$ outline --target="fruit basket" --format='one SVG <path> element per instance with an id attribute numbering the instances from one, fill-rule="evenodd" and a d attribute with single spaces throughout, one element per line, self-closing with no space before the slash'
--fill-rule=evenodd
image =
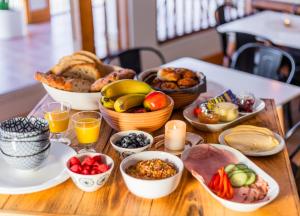
<path id="1" fill-rule="evenodd" d="M 162 127 L 170 117 L 172 113 L 174 105 L 174 101 L 171 97 L 167 96 L 168 98 L 168 105 L 164 108 L 157 111 L 148 112 L 144 113 L 123 113 L 112 110 L 104 107 L 100 101 L 99 104 L 99 108 L 102 115 L 106 122 L 114 129 L 118 131 L 129 130 L 140 130 L 148 132 L 152 132 Z"/>
<path id="2" fill-rule="evenodd" d="M 179 89 L 171 90 L 165 90 L 151 86 L 156 90 L 161 91 L 169 95 L 174 101 L 174 109 L 176 109 L 184 107 L 190 104 L 197 99 L 200 93 L 206 92 L 206 78 L 203 74 L 199 72 L 195 72 L 198 78 L 199 82 L 198 84 L 190 88 Z M 157 73 L 159 69 L 160 68 L 155 68 L 140 73 L 138 76 L 138 80 L 139 80 L 143 81 L 149 84 L 157 77 Z"/>

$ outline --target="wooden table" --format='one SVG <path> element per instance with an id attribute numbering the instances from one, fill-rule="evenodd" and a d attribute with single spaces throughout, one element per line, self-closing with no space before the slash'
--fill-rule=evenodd
<path id="1" fill-rule="evenodd" d="M 224 24 L 217 27 L 217 31 L 222 33 L 231 32 L 237 32 L 246 33 L 258 36 L 260 36 L 269 40 L 274 44 L 281 46 L 293 48 L 300 49 L 299 36 L 300 38 L 300 16 L 295 15 L 291 14 L 285 14 L 280 12 L 268 11 L 264 11 L 255 14 L 244 18 L 239 19 L 235 21 Z M 287 16 L 291 21 L 291 26 L 288 27 L 284 25 L 283 21 Z"/>
<path id="2" fill-rule="evenodd" d="M 191 69 L 196 71 L 200 71 L 204 73 L 208 81 L 207 86 L 207 93 L 201 95 L 202 97 L 206 97 L 208 98 L 216 96 L 222 93 L 224 90 L 229 89 L 236 93 L 240 93 L 244 91 L 248 92 L 252 92 L 256 97 L 265 98 L 270 98 L 274 99 L 277 106 L 281 106 L 295 98 L 300 96 L 300 87 L 255 75 L 233 69 L 224 67 L 219 65 L 212 64 L 207 62 L 192 58 L 184 57 L 168 63 L 163 66 L 182 67 Z"/>
<path id="3" fill-rule="evenodd" d="M 188 171 L 184 170 L 182 179 L 176 191 L 166 197 L 155 200 L 150 200 L 139 198 L 131 194 L 127 189 L 122 179 L 119 169 L 120 159 L 118 154 L 114 150 L 109 143 L 109 138 L 114 132 L 104 121 L 101 127 L 101 137 L 96 147 L 97 151 L 105 153 L 112 157 L 115 162 L 115 168 L 105 186 L 96 192 L 90 193 L 85 193 L 78 189 L 70 179 L 64 183 L 53 188 L 43 191 L 25 195 L 0 195 L 0 215 L 16 215 L 20 214 L 33 215 L 119 215 L 173 215 L 197 215 L 201 216 L 220 215 L 228 215 L 232 216 L 237 215 L 290 215 L 288 216 L 300 215 L 299 200 L 286 149 L 284 151 L 273 156 L 263 158 L 251 158 L 255 163 L 273 177 L 278 183 L 280 187 L 280 194 L 273 202 L 255 212 L 249 213 L 242 213 L 234 212 L 225 208 L 211 197 L 200 184 Z M 260 114 L 244 123 L 267 127 L 274 131 L 282 135 L 276 111 L 274 100 L 266 100 L 266 109 Z M 219 133 L 205 133 L 194 129 L 188 124 L 187 130 L 201 135 L 207 143 L 217 143 Z M 41 116 L 40 106 L 52 100 L 47 96 L 35 107 L 31 115 Z M 183 119 L 182 111 L 177 111 L 172 114 L 172 119 Z M 73 144 L 76 144 L 72 130 L 70 130 Z M 163 134 L 162 129 L 154 133 L 154 135 Z"/>

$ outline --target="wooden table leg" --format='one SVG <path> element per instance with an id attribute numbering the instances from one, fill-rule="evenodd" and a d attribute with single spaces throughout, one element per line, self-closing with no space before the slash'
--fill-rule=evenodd
<path id="1" fill-rule="evenodd" d="M 277 112 L 279 119 L 280 124 L 283 132 L 284 135 L 286 131 L 285 130 L 285 124 L 284 111 L 282 106 L 277 106 Z"/>

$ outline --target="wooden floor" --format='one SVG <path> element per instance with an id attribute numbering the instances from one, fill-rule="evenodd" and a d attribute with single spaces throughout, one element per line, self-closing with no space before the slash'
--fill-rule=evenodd
<path id="1" fill-rule="evenodd" d="M 0 95 L 35 83 L 33 76 L 34 72 L 38 70 L 41 71 L 46 71 L 62 56 L 72 52 L 73 48 L 70 14 L 66 14 L 62 15 L 54 16 L 49 23 L 36 24 L 28 26 L 28 35 L 25 37 L 16 38 L 8 40 L 0 40 Z"/>

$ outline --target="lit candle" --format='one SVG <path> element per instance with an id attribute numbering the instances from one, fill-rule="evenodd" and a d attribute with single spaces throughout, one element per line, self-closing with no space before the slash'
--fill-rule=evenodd
<path id="1" fill-rule="evenodd" d="M 167 151 L 172 152 L 175 154 L 179 153 L 183 150 L 184 150 L 186 135 L 186 123 L 182 121 L 178 120 L 174 120 L 167 122 L 165 126 L 165 147 Z"/>
<path id="2" fill-rule="evenodd" d="M 289 18 L 285 18 L 284 21 L 284 25 L 286 26 L 290 26 L 291 24 L 291 20 Z"/>

